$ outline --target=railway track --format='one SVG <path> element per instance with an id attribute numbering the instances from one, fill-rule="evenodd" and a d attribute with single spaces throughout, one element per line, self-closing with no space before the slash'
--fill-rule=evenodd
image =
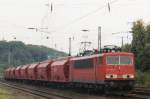
<path id="1" fill-rule="evenodd" d="M 50 90 L 47 89 L 49 88 L 42 88 L 34 86 L 30 87 L 32 86 L 28 86 L 17 83 L 16 84 L 11 82 L 4 81 L 0 81 L 0 84 L 7 86 L 11 88 L 17 89 L 30 94 L 33 95 L 34 95 L 47 99 L 78 99 L 73 96 L 72 98 L 71 96 L 58 93 L 59 94 L 50 91 Z M 139 87 L 136 87 L 136 88 L 127 94 L 119 95 L 115 95 L 107 97 L 107 96 L 104 98 L 112 99 L 110 98 L 115 99 L 111 97 L 117 97 L 117 99 L 150 99 L 150 89 L 143 87 L 145 88 L 141 87 L 143 88 Z M 94 95 L 91 97 L 95 96 L 98 97 L 102 97 L 96 94 L 92 94 Z M 77 98 L 80 99 L 88 99 L 84 97 L 85 98 L 81 97 L 83 98 Z M 90 99 L 96 99 L 98 98 L 87 98 Z M 84 92 L 83 94 L 85 94 Z M 82 95 L 82 92 L 81 93 Z"/>
<path id="2" fill-rule="evenodd" d="M 123 96 L 128 97 L 139 99 L 150 99 L 150 89 L 145 87 L 135 87 L 137 88 L 133 88 L 135 89 L 133 90 L 127 94 Z"/>
<path id="3" fill-rule="evenodd" d="M 62 92 L 61 89 L 58 91 L 57 90 L 57 88 L 54 88 L 54 90 L 50 88 L 46 87 L 29 84 L 29 85 L 21 83 L 11 82 L 3 80 L 0 80 L 0 84 L 2 84 L 12 88 L 20 90 L 21 87 L 21 91 L 27 92 L 27 93 L 35 95 L 41 97 L 48 99 L 123 99 L 119 97 L 121 96 L 112 96 L 101 94 L 95 93 L 95 90 L 93 93 L 93 91 L 77 90 L 79 91 L 75 90 L 73 91 L 69 89 L 70 90 L 66 90 Z M 50 94 L 50 97 L 46 95 L 45 94 L 46 91 L 46 94 Z M 63 94 L 63 96 L 57 95 L 58 92 L 58 94 Z M 66 97 L 68 96 L 72 96 L 70 97 Z M 50 92 L 52 91 L 52 93 L 49 93 Z M 29 88 L 26 87 L 31 87 Z M 38 94 L 37 92 L 38 89 Z M 43 93 L 44 90 L 44 95 Z M 36 89 L 36 93 L 35 91 Z M 54 94 L 55 92 L 56 94 Z M 65 94 L 66 96 L 64 96 Z M 52 97 L 51 95 L 52 94 Z"/>
<path id="4" fill-rule="evenodd" d="M 0 84 L 5 86 L 19 90 L 30 94 L 33 95 L 37 95 L 35 96 L 41 97 L 47 99 L 74 99 L 71 97 L 58 94 L 56 94 L 42 90 L 43 89 L 40 90 L 26 87 L 20 86 L 16 84 L 14 84 L 7 82 L 1 82 L 0 80 Z"/>

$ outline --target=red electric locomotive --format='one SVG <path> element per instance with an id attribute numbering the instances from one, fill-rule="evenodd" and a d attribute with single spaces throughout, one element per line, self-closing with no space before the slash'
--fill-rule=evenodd
<path id="1" fill-rule="evenodd" d="M 135 72 L 134 61 L 134 57 L 132 53 L 118 52 L 112 52 L 108 53 L 98 54 L 94 55 L 86 56 L 72 58 L 70 61 L 70 81 L 74 83 L 80 84 L 85 86 L 97 88 L 105 88 L 107 89 L 112 88 L 110 89 L 115 88 L 120 89 L 131 88 L 133 87 Z"/>

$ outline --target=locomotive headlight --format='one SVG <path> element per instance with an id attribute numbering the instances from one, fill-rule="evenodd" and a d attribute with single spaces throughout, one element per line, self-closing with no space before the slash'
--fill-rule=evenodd
<path id="1" fill-rule="evenodd" d="M 117 74 L 116 76 L 114 73 L 113 78 L 117 78 Z"/>
<path id="2" fill-rule="evenodd" d="M 111 75 L 110 74 L 106 74 L 105 77 L 107 78 L 111 78 Z"/>
<path id="3" fill-rule="evenodd" d="M 113 74 L 106 74 L 106 76 L 104 77 L 109 78 L 117 78 L 117 75 Z"/>
<path id="4" fill-rule="evenodd" d="M 134 78 L 134 75 L 130 75 L 130 78 Z"/>
<path id="5" fill-rule="evenodd" d="M 122 77 L 125 79 L 130 78 L 134 78 L 134 75 L 130 74 L 131 75 L 123 75 Z"/>
<path id="6" fill-rule="evenodd" d="M 121 77 L 126 78 L 127 78 L 127 75 L 124 75 Z"/>

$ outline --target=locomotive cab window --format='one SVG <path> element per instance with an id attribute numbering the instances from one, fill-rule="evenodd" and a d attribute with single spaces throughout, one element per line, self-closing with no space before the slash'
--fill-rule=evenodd
<path id="1" fill-rule="evenodd" d="M 81 60 L 75 60 L 74 65 L 75 68 L 84 68 L 82 69 L 87 68 L 92 68 L 93 66 L 93 59 L 85 59 Z"/>
<path id="2" fill-rule="evenodd" d="M 107 64 L 114 65 L 118 65 L 119 63 L 119 56 L 107 56 Z"/>
<path id="3" fill-rule="evenodd" d="M 123 65 L 128 65 L 132 64 L 132 61 L 131 57 L 127 56 L 120 56 L 120 64 Z"/>
<path id="4" fill-rule="evenodd" d="M 129 56 L 107 56 L 107 60 L 106 58 L 107 62 L 107 64 L 110 65 L 128 65 L 132 64 L 132 58 Z"/>

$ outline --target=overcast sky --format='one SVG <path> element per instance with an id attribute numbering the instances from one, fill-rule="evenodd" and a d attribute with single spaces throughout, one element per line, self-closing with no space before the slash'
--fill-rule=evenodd
<path id="1" fill-rule="evenodd" d="M 131 22 L 141 19 L 148 23 L 150 22 L 150 0 L 0 0 L 0 40 L 4 39 L 9 41 L 16 37 L 16 40 L 22 41 L 28 44 L 32 44 L 43 45 L 67 52 L 68 52 L 68 39 L 70 36 L 75 38 L 72 42 L 72 49 L 73 53 L 77 53 L 80 46 L 80 42 L 84 40 L 92 42 L 92 47 L 97 48 L 97 31 L 98 26 L 102 26 L 102 45 L 108 45 L 112 44 L 120 46 L 121 44 L 121 36 L 124 36 L 124 43 L 130 43 L 132 39 L 131 34 L 121 34 L 111 35 L 114 33 L 124 31 L 129 31 L 132 26 Z M 27 27 L 32 27 L 43 28 L 47 27 L 49 28 L 42 31 L 47 31 L 50 33 L 39 32 L 41 31 L 36 32 L 35 30 L 28 30 Z M 48 2 L 49 4 L 53 3 L 53 10 L 51 14 L 50 7 L 47 6 Z M 110 11 L 109 13 L 107 3 L 110 2 Z M 84 29 L 88 29 L 90 31 L 86 32 L 80 31 Z M 49 35 L 49 39 L 45 38 Z"/>

